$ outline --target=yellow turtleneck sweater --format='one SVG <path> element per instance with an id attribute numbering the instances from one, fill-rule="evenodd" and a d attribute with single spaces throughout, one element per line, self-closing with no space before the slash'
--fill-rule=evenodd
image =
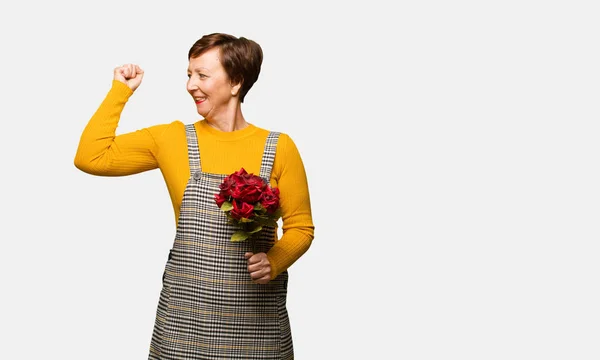
<path id="1" fill-rule="evenodd" d="M 81 136 L 74 163 L 77 168 L 89 174 L 104 176 L 125 176 L 159 168 L 165 180 L 171 199 L 177 224 L 184 191 L 190 176 L 185 128 L 181 121 L 157 125 L 124 134 L 115 135 L 120 117 L 126 103 L 133 92 L 128 86 L 114 79 L 111 88 L 103 101 L 86 126 Z M 280 189 L 280 206 L 282 211 L 283 235 L 266 254 L 270 262 L 272 279 L 291 266 L 310 246 L 314 236 L 308 185 L 304 166 L 297 148 L 289 136 L 281 132 L 278 143 L 270 181 L 270 185 Z M 230 174 L 243 167 L 249 173 L 259 174 L 264 145 L 269 131 L 250 124 L 246 128 L 230 132 L 223 132 L 207 124 L 206 120 L 199 120 L 194 125 L 197 133 L 202 170 L 209 173 Z"/>

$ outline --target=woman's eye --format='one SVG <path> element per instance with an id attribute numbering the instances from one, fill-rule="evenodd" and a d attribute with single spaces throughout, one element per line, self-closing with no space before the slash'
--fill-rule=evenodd
<path id="1" fill-rule="evenodd" d="M 192 76 L 189 74 L 187 74 L 188 79 Z"/>
<path id="2" fill-rule="evenodd" d="M 199 77 L 202 78 L 206 78 L 207 76 L 203 74 L 199 74 Z"/>

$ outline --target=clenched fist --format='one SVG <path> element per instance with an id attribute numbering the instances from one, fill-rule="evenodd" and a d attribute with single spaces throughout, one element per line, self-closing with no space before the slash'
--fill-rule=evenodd
<path id="1" fill-rule="evenodd" d="M 248 271 L 253 282 L 260 284 L 267 284 L 271 279 L 271 268 L 270 263 L 265 253 L 263 252 L 255 254 L 251 252 L 245 253 L 245 257 L 248 262 Z"/>
<path id="2" fill-rule="evenodd" d="M 134 92 L 141 83 L 143 76 L 144 72 L 138 65 L 134 64 L 127 64 L 122 66 L 116 67 L 114 70 L 114 80 L 117 80 L 125 84 Z"/>

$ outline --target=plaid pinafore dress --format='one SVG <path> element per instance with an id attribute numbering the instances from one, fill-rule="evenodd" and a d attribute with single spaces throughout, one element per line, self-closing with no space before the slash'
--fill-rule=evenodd
<path id="1" fill-rule="evenodd" d="M 251 280 L 244 254 L 248 252 L 267 252 L 274 243 L 276 229 L 268 227 L 263 229 L 258 241 L 231 242 L 230 237 L 236 229 L 228 223 L 226 216 L 215 203 L 214 197 L 226 175 L 202 172 L 196 132 L 193 124 L 187 124 L 186 130 L 190 171 L 191 175 L 184 192 L 174 243 L 166 263 L 150 348 L 149 359 L 176 360 L 244 359 L 275 360 L 293 359 L 293 346 L 286 304 L 288 272 L 284 272 L 267 284 L 255 284 Z M 269 183 L 279 134 L 271 131 L 266 141 L 259 175 Z"/>

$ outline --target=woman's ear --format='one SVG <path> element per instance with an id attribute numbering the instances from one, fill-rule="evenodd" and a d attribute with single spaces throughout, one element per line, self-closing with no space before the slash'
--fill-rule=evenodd
<path id="1" fill-rule="evenodd" d="M 237 84 L 231 84 L 231 95 L 234 96 L 238 95 L 239 92 L 242 85 L 242 82 L 238 82 Z"/>

